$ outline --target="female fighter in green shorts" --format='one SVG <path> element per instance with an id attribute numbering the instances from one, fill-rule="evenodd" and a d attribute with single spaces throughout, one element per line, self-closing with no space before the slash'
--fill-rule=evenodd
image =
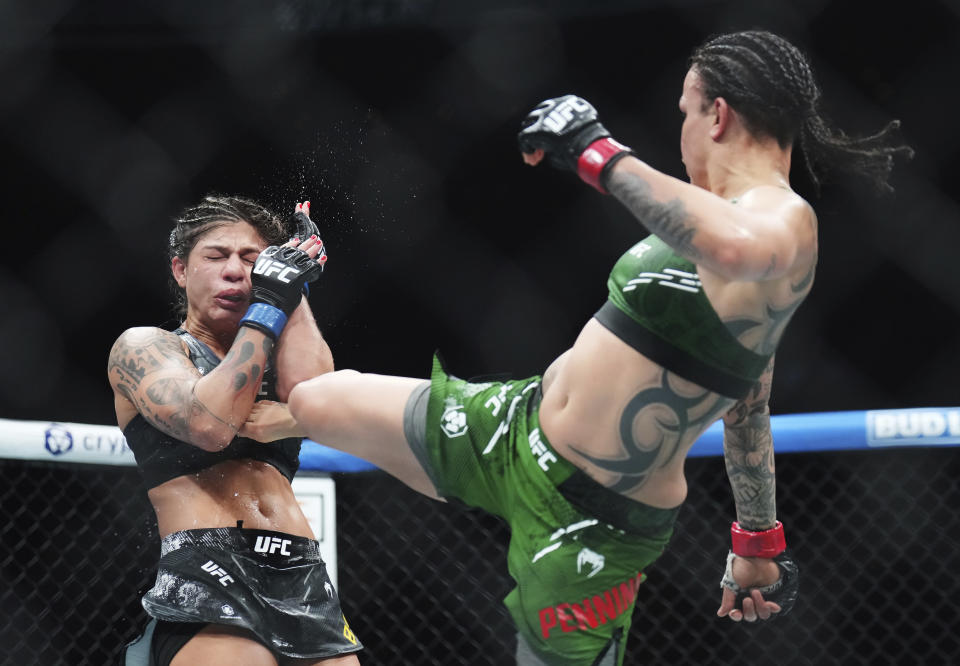
<path id="1" fill-rule="evenodd" d="M 812 287 L 817 255 L 817 219 L 810 205 L 789 188 L 792 145 L 799 139 L 815 182 L 823 165 L 858 172 L 885 188 L 894 155 L 910 149 L 889 144 L 889 129 L 861 141 L 830 130 L 818 113 L 819 91 L 803 54 L 782 38 L 761 31 L 718 36 L 694 51 L 678 105 L 684 115 L 680 148 L 690 184 L 651 168 L 610 137 L 588 102 L 571 95 L 545 101 L 526 117 L 518 140 L 526 161 L 573 170 L 584 180 L 621 201 L 652 234 L 629 249 L 616 264 L 608 280 L 609 298 L 566 351 L 541 376 L 503 383 L 471 384 L 451 376 L 435 361 L 431 381 L 341 371 L 300 383 L 290 394 L 290 411 L 312 439 L 365 458 L 429 497 L 454 497 L 505 518 L 511 529 L 507 566 L 517 584 L 504 601 L 518 629 L 517 663 L 577 665 L 620 664 L 643 570 L 664 551 L 687 488 L 682 466 L 688 449 L 712 422 L 723 417 L 726 463 L 737 511 L 718 614 L 736 621 L 765 620 L 788 611 L 796 598 L 798 571 L 785 549 L 783 526 L 776 519 L 774 464 L 768 405 L 775 349 L 789 319 Z"/>

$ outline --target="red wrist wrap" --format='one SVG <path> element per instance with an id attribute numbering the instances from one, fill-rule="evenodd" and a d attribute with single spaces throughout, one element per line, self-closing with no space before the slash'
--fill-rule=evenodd
<path id="1" fill-rule="evenodd" d="M 612 158 L 623 153 L 630 153 L 629 148 L 609 137 L 596 140 L 590 144 L 578 158 L 578 174 L 580 178 L 604 194 L 608 193 L 600 181 L 604 169 Z"/>
<path id="2" fill-rule="evenodd" d="M 772 558 L 783 552 L 786 548 L 784 533 L 782 523 L 778 520 L 774 527 L 768 530 L 756 532 L 745 530 L 739 526 L 738 522 L 734 521 L 731 526 L 732 552 L 736 555 L 746 557 L 757 557 Z"/>

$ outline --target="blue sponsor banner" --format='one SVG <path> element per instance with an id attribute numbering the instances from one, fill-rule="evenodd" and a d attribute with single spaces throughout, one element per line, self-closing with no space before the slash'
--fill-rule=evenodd
<path id="1" fill-rule="evenodd" d="M 866 440 L 869 447 L 910 446 L 916 445 L 927 446 L 952 445 L 960 444 L 960 408 L 918 408 L 916 409 L 882 410 L 866 412 Z"/>
<path id="2" fill-rule="evenodd" d="M 775 452 L 780 453 L 792 453 L 822 451 L 860 449 L 867 448 L 865 433 L 866 412 L 859 411 L 779 415 L 771 417 L 771 430 L 773 435 Z M 723 421 L 717 421 L 696 441 L 688 455 L 692 457 L 718 456 L 723 454 Z"/>
<path id="3" fill-rule="evenodd" d="M 814 413 L 772 416 L 771 423 L 775 450 L 779 453 L 792 453 L 822 451 L 855 450 L 894 447 L 960 445 L 960 408 L 950 407 Z M 693 446 L 689 455 L 695 457 L 722 455 L 723 425 L 719 421 L 710 427 Z"/>
<path id="4" fill-rule="evenodd" d="M 778 415 L 770 418 L 776 453 L 795 453 L 917 446 L 960 446 L 960 407 L 859 411 L 852 411 Z M 301 468 L 334 472 L 355 472 L 377 469 L 372 464 L 305 439 L 301 457 Z M 695 443 L 689 452 L 690 457 L 723 456 L 723 424 L 718 420 Z"/>

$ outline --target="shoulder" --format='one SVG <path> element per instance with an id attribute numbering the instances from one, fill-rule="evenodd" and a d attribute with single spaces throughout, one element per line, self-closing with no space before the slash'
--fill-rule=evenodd
<path id="1" fill-rule="evenodd" d="M 762 185 L 750 189 L 739 198 L 738 204 L 744 208 L 752 211 L 763 212 L 779 217 L 782 221 L 794 223 L 809 224 L 816 222 L 816 215 L 811 205 L 802 197 L 792 190 L 769 185 Z"/>
<path id="2" fill-rule="evenodd" d="M 182 339 L 174 333 L 161 328 L 144 326 L 130 328 L 121 333 L 112 346 L 110 354 L 111 361 L 149 350 L 164 356 L 175 355 L 188 356 L 189 352 Z"/>
<path id="3" fill-rule="evenodd" d="M 129 328 L 122 332 L 117 339 L 115 344 L 120 343 L 132 346 L 145 346 L 161 341 L 175 343 L 179 346 L 181 345 L 181 340 L 179 336 L 172 332 L 161 328 L 148 326 L 142 326 Z"/>
<path id="4" fill-rule="evenodd" d="M 764 213 L 781 222 L 800 229 L 815 228 L 817 218 L 813 208 L 805 199 L 792 190 L 780 187 L 764 185 L 750 189 L 738 199 L 738 205 L 753 212 Z"/>
<path id="5" fill-rule="evenodd" d="M 792 190 L 781 187 L 762 185 L 750 190 L 740 197 L 738 204 L 747 210 L 763 216 L 769 223 L 785 231 L 796 245 L 796 257 L 797 263 L 804 265 L 816 260 L 817 248 L 817 216 L 812 206 L 802 197 Z"/>
<path id="6" fill-rule="evenodd" d="M 189 357 L 189 351 L 182 340 L 175 333 L 154 327 L 139 327 L 126 330 L 118 337 L 110 351 L 107 366 L 109 378 L 115 388 L 128 397 L 155 381 L 174 379 L 178 381 L 186 381 L 199 377 L 198 372 Z"/>

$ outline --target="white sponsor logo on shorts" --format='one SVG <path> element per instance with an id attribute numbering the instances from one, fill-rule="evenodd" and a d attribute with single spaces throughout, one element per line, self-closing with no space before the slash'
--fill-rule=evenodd
<path id="1" fill-rule="evenodd" d="M 590 570 L 586 577 L 589 578 L 593 576 L 603 569 L 605 562 L 604 556 L 587 548 L 583 548 L 579 553 L 577 559 L 577 573 L 584 573 L 584 567 L 589 566 Z"/>
<path id="2" fill-rule="evenodd" d="M 513 420 L 514 414 L 517 406 L 524 395 L 538 386 L 539 382 L 535 381 L 525 386 L 519 394 L 514 396 L 510 402 L 504 419 L 494 432 L 485 448 L 482 452 L 482 455 L 486 455 L 492 451 L 499 441 L 502 435 L 507 433 Z M 506 402 L 509 389 L 509 385 L 504 385 L 496 396 L 490 396 L 484 404 L 490 409 L 493 416 L 497 416 Z"/>
<path id="3" fill-rule="evenodd" d="M 536 553 L 530 563 L 535 563 L 544 556 L 558 549 L 563 545 L 563 541 L 562 536 L 574 534 L 573 541 L 580 537 L 574 533 L 598 524 L 599 520 L 594 519 L 580 521 L 554 531 L 551 535 L 549 539 L 552 543 Z"/>
<path id="4" fill-rule="evenodd" d="M 536 428 L 528 434 L 528 441 L 532 453 L 537 459 L 539 465 L 544 471 L 548 471 L 551 462 L 557 462 L 557 459 L 553 452 L 548 449 L 541 439 L 539 428 Z"/>
<path id="5" fill-rule="evenodd" d="M 222 568 L 218 564 L 211 560 L 204 564 L 201 568 L 212 575 L 219 578 L 219 582 L 224 586 L 227 586 L 235 580 Z"/>
<path id="6" fill-rule="evenodd" d="M 446 408 L 441 418 L 441 428 L 450 439 L 464 435 L 468 430 L 467 419 L 462 405 L 455 405 Z"/>
<path id="7" fill-rule="evenodd" d="M 281 539 L 277 537 L 257 536 L 256 542 L 254 548 L 255 552 L 262 553 L 276 553 L 279 549 L 280 554 L 287 556 L 291 555 L 290 551 L 286 548 L 293 542 L 288 539 Z"/>

